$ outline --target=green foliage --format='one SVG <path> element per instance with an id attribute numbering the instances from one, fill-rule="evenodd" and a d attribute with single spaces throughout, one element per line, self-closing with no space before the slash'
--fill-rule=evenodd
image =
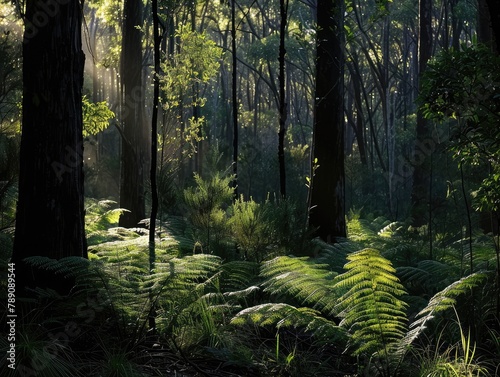
<path id="1" fill-rule="evenodd" d="M 22 87 L 21 72 L 21 44 L 16 33 L 10 31 L 11 16 L 4 15 L 0 24 L 0 230 L 14 225 L 15 208 L 17 197 L 17 178 L 19 162 L 20 124 Z M 11 9 L 11 5 L 2 4 L 3 10 Z"/>
<path id="2" fill-rule="evenodd" d="M 2 376 L 9 377 L 20 377 L 30 375 L 34 375 L 42 377 L 66 377 L 70 376 L 81 377 L 85 376 L 81 371 L 81 364 L 77 362 L 78 358 L 76 354 L 69 348 L 64 340 L 58 340 L 52 333 L 52 338 L 42 332 L 40 326 L 34 326 L 24 327 L 18 326 L 16 329 L 17 334 L 16 339 L 16 358 L 15 369 L 8 368 L 7 365 L 10 364 L 7 360 L 8 354 L 4 351 L 1 359 L 2 369 Z M 0 340 L 0 349 L 7 350 L 10 346 L 7 342 L 6 336 Z"/>
<path id="3" fill-rule="evenodd" d="M 245 201 L 242 195 L 229 210 L 230 216 L 229 222 L 234 238 L 244 255 L 245 259 L 253 260 L 259 262 L 281 254 L 292 252 L 296 254 L 302 254 L 307 243 L 307 233 L 304 227 L 305 221 L 299 214 L 294 204 L 287 200 L 275 201 L 268 200 L 263 203 L 257 203 L 252 199 Z"/>
<path id="4" fill-rule="evenodd" d="M 461 51 L 449 50 L 443 51 L 432 61 L 424 74 L 422 88 L 419 98 L 424 116 L 441 122 L 448 118 L 458 119 L 458 123 L 453 130 L 453 139 L 452 148 L 455 158 L 459 161 L 460 167 L 464 162 L 476 166 L 483 162 L 491 167 L 491 174 L 483 182 L 480 188 L 475 194 L 477 201 L 477 209 L 499 211 L 500 201 L 497 194 L 499 190 L 500 155 L 498 144 L 500 137 L 500 133 L 497 126 L 500 119 L 500 97 L 498 93 L 500 82 L 500 74 L 498 68 L 500 64 L 500 57 L 485 46 L 476 45 L 469 47 L 463 46 Z"/>
<path id="5" fill-rule="evenodd" d="M 462 295 L 468 292 L 473 288 L 479 285 L 487 276 L 483 273 L 474 273 L 452 283 L 436 294 L 430 299 L 426 307 L 417 314 L 417 318 L 410 326 L 411 330 L 406 334 L 404 339 L 402 339 L 401 345 L 404 347 L 408 346 L 425 330 L 427 322 L 433 319 L 437 313 L 450 309 L 455 305 L 457 296 Z"/>
<path id="6" fill-rule="evenodd" d="M 291 300 L 301 305 L 310 305 L 312 308 L 320 310 L 326 314 L 332 312 L 335 304 L 336 295 L 332 289 L 332 284 L 333 278 L 336 274 L 328 271 L 325 265 L 318 264 L 306 257 L 294 257 L 282 256 L 263 263 L 261 269 L 261 276 L 265 279 L 263 283 L 264 291 L 283 300 Z"/>
<path id="7" fill-rule="evenodd" d="M 240 198 L 232 205 L 232 216 L 229 221 L 235 239 L 245 255 L 245 259 L 250 258 L 259 262 L 263 259 L 263 249 L 270 243 L 266 233 L 266 225 L 263 221 L 263 213 L 261 205 L 252 200 L 245 201 L 242 195 Z"/>
<path id="8" fill-rule="evenodd" d="M 216 173 L 213 177 L 206 179 L 197 174 L 194 176 L 196 187 L 190 187 L 184 190 L 184 201 L 186 205 L 186 216 L 195 228 L 195 235 L 196 239 L 201 241 L 202 251 L 209 253 L 213 252 L 217 252 L 216 248 L 221 244 L 228 231 L 227 219 L 224 207 L 228 206 L 234 195 L 234 189 L 230 185 L 233 180 L 232 176 L 223 177 L 220 173 Z"/>
<path id="9" fill-rule="evenodd" d="M 92 363 L 93 370 L 101 376 L 106 377 L 113 377 L 117 376 L 124 377 L 144 377 L 145 375 L 134 361 L 132 361 L 133 355 L 127 353 L 120 350 L 115 350 L 104 348 L 105 357 L 101 361 Z"/>
<path id="10" fill-rule="evenodd" d="M 126 209 L 116 208 L 116 202 L 111 200 L 103 200 L 99 201 L 87 198 L 86 205 L 85 225 L 88 244 L 93 245 L 102 242 L 114 239 L 115 240 L 119 239 L 120 233 L 124 236 L 134 235 L 134 233 L 126 230 L 118 230 L 113 232 L 109 232 L 108 229 L 118 225 L 119 217 Z M 114 238 L 112 235 L 114 232 Z"/>
<path id="11" fill-rule="evenodd" d="M 173 108 L 179 106 L 182 102 L 186 106 L 204 106 L 206 99 L 194 93 L 191 93 L 193 84 L 206 84 L 215 76 L 219 68 L 222 51 L 216 44 L 216 43 L 208 38 L 207 34 L 193 31 L 187 26 L 182 26 L 177 29 L 176 35 L 180 41 L 179 48 L 180 52 L 171 57 L 162 64 L 162 69 L 164 74 L 160 79 L 163 92 L 166 97 L 165 106 L 168 108 Z M 190 100 L 186 103 L 184 96 L 188 97 Z"/>
<path id="12" fill-rule="evenodd" d="M 500 63 L 500 58 L 485 46 L 473 46 L 469 47 L 463 46 L 461 52 L 451 49 L 443 51 L 432 60 L 423 76 L 423 83 L 419 99 L 425 116 L 440 121 L 446 118 L 461 118 L 470 122 L 463 131 L 472 133 L 479 131 L 478 137 L 488 136 L 490 140 L 497 138 L 497 132 L 493 127 L 494 121 L 498 120 L 500 108 L 500 100 L 497 92 L 500 81 L 500 74 L 497 69 Z"/>
<path id="13" fill-rule="evenodd" d="M 262 327 L 271 326 L 278 329 L 283 328 L 301 328 L 311 333 L 320 338 L 327 339 L 330 341 L 341 341 L 345 342 L 346 337 L 345 330 L 321 315 L 321 313 L 313 309 L 306 307 L 302 307 L 298 308 L 284 303 L 266 303 L 241 310 L 231 321 L 232 324 L 240 326 L 247 324 L 257 325 Z"/>
<path id="14" fill-rule="evenodd" d="M 83 136 L 86 137 L 91 135 L 95 135 L 105 130 L 109 125 L 110 119 L 114 118 L 115 114 L 109 109 L 108 105 L 105 101 L 96 103 L 91 103 L 85 95 L 82 99 L 83 123 Z"/>
<path id="15" fill-rule="evenodd" d="M 404 265 L 398 268 L 398 275 L 413 294 L 426 294 L 440 287 L 441 291 L 429 301 L 409 306 L 420 311 L 408 332 L 406 322 L 415 315 L 405 310 L 416 296 L 404 297 L 405 291 L 388 259 L 374 248 L 363 249 L 360 245 L 349 241 L 332 245 L 315 240 L 311 245 L 317 258 L 281 256 L 260 263 L 237 260 L 224 263 L 220 257 L 207 254 L 184 255 L 193 249 L 187 241 L 191 227 L 184 219 L 172 217 L 158 229 L 156 270 L 149 271 L 147 235 L 138 235 L 139 229 L 124 233 L 113 242 L 104 242 L 89 248 L 93 259 L 67 258 L 58 261 L 41 257 L 28 259 L 33 266 L 76 280 L 71 297 L 61 297 L 50 291 L 37 290 L 40 303 L 53 302 L 66 311 L 50 309 L 59 316 L 52 316 L 49 324 L 65 323 L 65 312 L 81 325 L 84 338 L 95 344 L 93 361 L 84 370 L 101 375 L 136 375 L 141 372 L 137 352 L 148 340 L 148 319 L 154 315 L 158 340 L 168 348 L 203 357 L 215 357 L 241 367 L 252 365 L 266 375 L 328 375 L 333 370 L 346 370 L 349 354 L 357 358 L 358 372 L 373 376 L 396 376 L 410 364 L 419 363 L 420 370 L 428 375 L 446 373 L 471 371 L 476 375 L 485 371 L 476 361 L 474 340 L 461 329 L 462 341 L 456 347 L 450 342 L 434 353 L 425 354 L 425 327 L 440 328 L 440 315 L 455 306 L 458 298 L 484 282 L 486 274 L 477 273 L 457 281 L 452 277 L 461 271 L 445 260 L 434 261 L 422 259 L 410 267 Z M 377 218 L 361 221 L 357 218 L 358 241 L 388 247 L 385 252 L 399 260 L 397 244 L 402 242 L 406 234 L 403 225 Z M 103 216 L 115 204 L 110 202 L 94 202 L 88 218 L 94 218 L 93 226 L 109 237 L 120 228 L 105 228 L 113 225 L 113 213 Z M 253 229 L 254 214 L 266 206 L 240 200 L 241 210 L 249 212 L 238 220 L 243 230 Z M 97 336 L 90 330 L 96 326 L 104 329 L 106 336 Z M 455 331 L 446 334 L 447 343 L 458 338 Z M 84 305 L 77 306 L 77 297 L 84 297 Z M 433 275 L 446 276 L 444 280 L 432 279 Z M 222 209 L 228 203 L 213 201 Z M 322 368 L 315 364 L 324 359 Z M 357 373 L 354 367 L 346 373 Z M 249 375 L 258 375 L 252 368 Z M 191 192 L 201 195 L 204 190 Z"/>
<path id="16" fill-rule="evenodd" d="M 279 38 L 280 38 L 278 33 L 274 33 L 266 37 L 257 40 L 249 46 L 248 53 L 249 58 L 255 62 L 261 64 L 268 62 L 274 62 L 278 60 L 279 42 Z"/>
<path id="17" fill-rule="evenodd" d="M 387 259 L 383 258 L 377 250 L 371 249 L 366 249 L 350 254 L 347 258 L 349 262 L 345 266 L 346 272 L 336 277 L 334 288 L 346 291 L 340 298 L 335 309 L 341 319 L 340 326 L 345 326 L 351 333 L 352 341 L 356 346 L 354 354 L 373 353 L 383 356 L 389 355 L 390 349 L 404 336 L 406 329 L 406 315 L 405 311 L 406 305 L 400 298 L 405 292 L 404 288 L 395 275 L 395 270 Z"/>
<path id="18" fill-rule="evenodd" d="M 486 377 L 491 375 L 487 369 L 477 362 L 475 357 L 476 353 L 476 344 L 473 343 L 470 331 L 466 334 L 456 312 L 457 316 L 457 324 L 459 329 L 460 341 L 455 345 L 449 346 L 442 351 L 443 346 L 438 342 L 435 350 L 429 349 L 423 358 L 422 356 L 419 372 L 419 376 L 440 377 L 450 377 L 454 376 L 465 377 L 482 376 Z"/>

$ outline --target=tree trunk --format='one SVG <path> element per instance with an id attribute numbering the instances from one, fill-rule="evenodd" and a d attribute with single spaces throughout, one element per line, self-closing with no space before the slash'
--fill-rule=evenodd
<path id="1" fill-rule="evenodd" d="M 427 210 L 429 198 L 429 179 L 428 175 L 430 155 L 433 152 L 425 148 L 419 148 L 426 145 L 426 140 L 429 136 L 427 122 L 421 111 L 417 111 L 416 142 L 414 153 L 414 160 L 413 185 L 411 197 L 412 209 L 411 208 L 412 221 L 412 225 L 418 227 L 424 225 L 427 221 Z M 419 9 L 420 20 L 419 21 L 420 26 L 419 45 L 419 78 L 426 69 L 428 60 L 430 59 L 432 48 L 432 31 L 431 27 L 432 17 L 432 0 L 420 0 Z"/>
<path id="2" fill-rule="evenodd" d="M 491 33 L 493 41 L 493 46 L 496 52 L 500 55 L 500 0 L 486 0 L 489 12 L 490 17 L 490 21 Z"/>
<path id="3" fill-rule="evenodd" d="M 315 106 L 312 153 L 313 169 L 317 158 L 318 167 L 313 170 L 309 198 L 309 226 L 317 228 L 316 235 L 328 242 L 334 242 L 336 237 L 346 237 L 345 206 L 344 136 L 343 107 L 343 86 L 344 64 L 342 31 L 343 27 L 343 15 L 342 2 L 338 0 L 318 0 L 317 7 L 317 44 Z"/>
<path id="4" fill-rule="evenodd" d="M 158 117 L 159 107 L 160 85 L 159 81 L 160 67 L 160 52 L 161 36 L 159 31 L 158 0 L 152 0 L 153 36 L 154 49 L 153 56 L 154 61 L 153 84 L 152 124 L 151 129 L 151 161 L 150 171 L 151 193 L 151 207 L 149 233 L 149 269 L 150 273 L 154 273 L 156 260 L 156 222 L 158 211 L 157 169 L 158 130 Z M 155 311 L 155 307 L 152 307 L 150 311 L 148 321 L 150 330 L 156 330 Z M 151 302 L 155 302 L 152 298 Z"/>
<path id="5" fill-rule="evenodd" d="M 82 16 L 80 3 L 76 0 L 70 0 L 63 3 L 55 3 L 53 8 L 43 8 L 44 3 L 34 0 L 27 0 L 26 5 L 26 23 L 23 48 L 23 114 L 20 159 L 19 190 L 13 259 L 16 264 L 17 282 L 20 289 L 33 285 L 58 289 L 63 286 L 71 288 L 67 283 L 61 283 L 62 278 L 48 272 L 33 272 L 21 261 L 26 257 L 39 255 L 57 259 L 69 256 L 87 257 L 84 219 L 82 108 L 82 93 L 84 61 L 81 39 L 81 26 Z M 39 18 L 40 14 L 46 15 L 45 22 L 41 23 Z"/>
<path id="6" fill-rule="evenodd" d="M 236 25 L 235 0 L 231 0 L 231 21 L 232 55 L 232 118 L 233 130 L 232 135 L 233 155 L 232 159 L 234 179 L 233 183 L 234 191 L 234 197 L 238 199 L 238 184 L 237 186 L 238 178 L 237 176 L 238 172 L 238 150 L 239 144 L 238 135 L 239 137 L 238 129 L 238 108 L 239 106 L 237 98 L 237 64 L 236 41 Z"/>
<path id="7" fill-rule="evenodd" d="M 285 57 L 286 53 L 285 42 L 285 36 L 287 20 L 288 4 L 288 0 L 280 0 L 280 34 L 279 57 L 279 122 L 278 145 L 279 177 L 280 175 L 280 195 L 284 200 L 286 197 L 286 172 L 284 148 L 287 114 L 287 108 L 285 94 Z"/>
<path id="8" fill-rule="evenodd" d="M 122 112 L 122 125 L 123 129 L 122 144 L 121 178 L 120 197 L 120 207 L 126 209 L 131 212 L 124 212 L 120 218 L 120 226 L 129 227 L 137 226 L 138 222 L 145 218 L 145 196 L 144 177 L 145 163 L 147 159 L 145 133 L 143 129 L 143 121 L 142 109 L 144 105 L 144 89 L 142 85 L 142 50 L 141 31 L 136 28 L 142 25 L 143 7 L 141 0 L 125 0 L 123 12 L 124 16 L 122 38 L 121 70 L 120 75 L 123 95 Z"/>

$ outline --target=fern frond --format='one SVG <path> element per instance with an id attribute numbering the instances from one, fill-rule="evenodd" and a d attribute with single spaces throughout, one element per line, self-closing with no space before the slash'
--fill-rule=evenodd
<path id="1" fill-rule="evenodd" d="M 58 275 L 61 275 L 66 278 L 81 276 L 87 274 L 90 262 L 86 259 L 81 257 L 76 257 L 74 256 L 62 258 L 58 260 L 42 256 L 34 256 L 23 259 L 27 264 L 45 271 L 51 271 Z"/>
<path id="2" fill-rule="evenodd" d="M 408 284 L 422 286 L 431 290 L 442 289 L 442 287 L 449 283 L 450 276 L 456 276 L 457 271 L 454 267 L 442 262 L 434 260 L 423 260 L 418 262 L 416 266 L 406 266 L 397 268 L 397 274 L 401 280 Z"/>
<path id="3" fill-rule="evenodd" d="M 400 222 L 395 221 L 397 222 L 391 222 L 385 225 L 378 231 L 378 235 L 382 237 L 386 237 L 389 238 L 401 231 L 403 230 L 403 224 Z"/>
<path id="4" fill-rule="evenodd" d="M 343 272 L 343 267 L 347 260 L 347 255 L 363 248 L 358 244 L 349 240 L 344 240 L 337 242 L 333 244 L 329 244 L 323 241 L 317 239 L 313 241 L 315 245 L 319 250 L 317 261 L 320 263 L 327 264 L 332 271 L 339 273 Z"/>
<path id="5" fill-rule="evenodd" d="M 352 340 L 357 346 L 353 354 L 360 354 L 365 352 L 382 354 L 386 354 L 389 347 L 403 337 L 406 331 L 406 315 L 405 310 L 407 306 L 399 297 L 406 293 L 403 287 L 395 275 L 395 270 L 387 259 L 383 258 L 376 249 L 365 249 L 348 255 L 349 262 L 345 265 L 346 272 L 336 277 L 333 289 L 345 290 L 334 309 L 342 319 L 339 325 L 347 328 L 352 335 Z"/>
<path id="6" fill-rule="evenodd" d="M 426 328 L 426 324 L 435 317 L 436 313 L 444 311 L 453 307 L 456 303 L 456 298 L 478 285 L 486 279 L 487 273 L 477 272 L 462 278 L 449 285 L 432 297 L 426 307 L 417 314 L 417 320 L 410 325 L 410 330 L 401 341 L 398 351 L 403 352 Z"/>
<path id="7" fill-rule="evenodd" d="M 220 289 L 224 292 L 243 289 L 254 283 L 259 271 L 259 264 L 254 262 L 246 261 L 232 261 L 223 264 L 221 267 L 222 273 L 220 285 L 221 285 Z"/>
<path id="8" fill-rule="evenodd" d="M 299 301 L 301 305 L 307 304 L 326 313 L 330 312 L 335 304 L 335 296 L 332 287 L 332 280 L 336 274 L 327 270 L 327 266 L 316 263 L 306 257 L 288 257 L 282 256 L 263 263 L 261 270 L 261 276 L 265 278 L 263 285 L 265 291 L 277 296 L 283 295 L 291 297 Z"/>
<path id="9" fill-rule="evenodd" d="M 313 309 L 305 307 L 298 308 L 284 303 L 266 303 L 242 310 L 230 322 L 235 325 L 240 325 L 250 324 L 263 327 L 266 326 L 272 326 L 278 328 L 286 327 L 303 328 L 307 331 L 311 331 L 316 336 L 328 338 L 331 340 L 340 339 L 345 339 L 345 330 L 335 324 L 335 323 L 324 318 L 321 313 Z"/>

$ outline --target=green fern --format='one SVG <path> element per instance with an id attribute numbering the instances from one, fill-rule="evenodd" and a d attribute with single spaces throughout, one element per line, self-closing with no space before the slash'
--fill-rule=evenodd
<path id="1" fill-rule="evenodd" d="M 475 287 L 485 280 L 487 276 L 485 273 L 477 272 L 462 278 L 459 280 L 452 283 L 432 297 L 426 307 L 417 314 L 417 319 L 410 325 L 410 329 L 401 341 L 399 347 L 399 352 L 405 352 L 406 350 L 413 342 L 426 328 L 427 323 L 434 318 L 437 313 L 450 309 L 456 304 L 456 298 L 460 295 L 467 293 L 471 289 Z"/>
<path id="2" fill-rule="evenodd" d="M 397 276 L 404 282 L 405 286 L 417 287 L 421 287 L 427 292 L 431 292 L 433 293 L 440 289 L 444 288 L 447 284 L 451 283 L 453 278 L 459 271 L 455 268 L 445 263 L 434 260 L 423 260 L 418 262 L 416 266 L 405 266 L 397 268 Z"/>
<path id="3" fill-rule="evenodd" d="M 91 245 L 97 244 L 101 242 L 105 242 L 109 240 L 109 236 L 106 231 L 110 228 L 117 225 L 121 214 L 127 210 L 119 208 L 116 208 L 116 202 L 111 200 L 103 200 L 99 201 L 91 199 L 86 199 L 86 206 L 85 225 L 87 236 L 88 244 Z"/>
<path id="4" fill-rule="evenodd" d="M 399 297 L 406 293 L 395 274 L 395 270 L 387 259 L 383 258 L 376 249 L 365 249 L 347 256 L 349 261 L 345 266 L 346 272 L 336 277 L 334 289 L 346 291 L 340 298 L 335 310 L 342 319 L 339 325 L 347 328 L 351 334 L 352 341 L 356 346 L 353 353 L 358 354 L 366 353 L 371 354 L 387 355 L 390 347 L 395 344 L 406 334 L 406 315 L 405 311 L 406 305 Z"/>
<path id="5" fill-rule="evenodd" d="M 363 248 L 361 245 L 350 240 L 345 239 L 333 244 L 330 244 L 316 238 L 313 243 L 317 251 L 318 256 L 316 259 L 319 263 L 327 265 L 329 269 L 337 273 L 345 272 L 343 268 L 349 254 L 358 251 Z"/>
<path id="6" fill-rule="evenodd" d="M 72 256 L 59 259 L 59 260 L 41 256 L 36 256 L 32 257 L 29 257 L 24 260 L 27 264 L 40 269 L 53 272 L 66 278 L 79 276 L 83 276 L 87 274 L 90 262 L 86 258 Z"/>
<path id="7" fill-rule="evenodd" d="M 284 256 L 275 258 L 262 264 L 261 271 L 261 275 L 265 280 L 262 285 L 265 292 L 269 292 L 273 296 L 284 298 L 293 299 L 297 301 L 299 305 L 308 305 L 327 314 L 333 312 L 336 296 L 332 286 L 333 279 L 336 275 L 336 273 L 329 271 L 327 265 L 319 264 L 306 257 L 288 257 Z"/>
<path id="8" fill-rule="evenodd" d="M 234 192 L 234 188 L 230 186 L 233 179 L 232 175 L 222 177 L 220 173 L 215 173 L 210 179 L 203 179 L 200 175 L 196 174 L 194 176 L 196 187 L 188 187 L 183 193 L 187 216 L 195 230 L 195 237 L 201 241 L 204 249 L 208 252 L 212 252 L 221 244 L 222 240 L 229 232 L 226 215 L 223 207 L 229 205 L 232 199 Z"/>
<path id="9" fill-rule="evenodd" d="M 227 292 L 244 289 L 257 283 L 259 268 L 259 264 L 254 262 L 246 261 L 230 261 L 222 265 L 221 268 L 222 273 L 220 281 L 220 290 L 223 292 Z"/>
<path id="10" fill-rule="evenodd" d="M 231 320 L 231 324 L 238 325 L 252 324 L 263 327 L 268 326 L 276 327 L 277 329 L 289 327 L 305 329 L 320 338 L 332 341 L 341 341 L 345 344 L 346 336 L 345 330 L 323 316 L 319 311 L 306 307 L 302 307 L 298 308 L 288 304 L 282 303 L 266 303 L 242 310 Z"/>

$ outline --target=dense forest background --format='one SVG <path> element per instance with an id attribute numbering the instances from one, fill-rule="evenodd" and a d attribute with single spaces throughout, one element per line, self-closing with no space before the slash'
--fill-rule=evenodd
<path id="1" fill-rule="evenodd" d="M 0 3 L 0 233 L 2 329 L 7 329 L 9 303 L 19 314 L 15 331 L 15 368 L 3 353 L 0 376 L 457 376 L 500 376 L 500 127 L 500 6 L 497 0 L 386 1 L 356 0 L 231 0 L 227 1 L 129 0 L 28 0 Z M 15 262 L 15 303 L 10 295 L 12 267 Z M 2 335 L 1 348 L 9 351 L 11 341 Z"/>

